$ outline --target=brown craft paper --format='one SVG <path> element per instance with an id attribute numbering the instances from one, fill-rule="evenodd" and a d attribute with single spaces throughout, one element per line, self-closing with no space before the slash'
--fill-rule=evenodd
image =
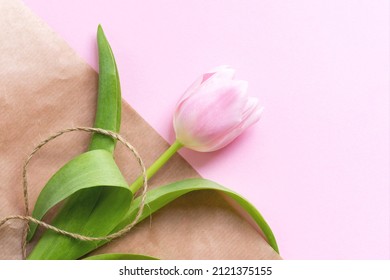
<path id="1" fill-rule="evenodd" d="M 0 183 L 0 218 L 10 215 L 23 214 L 22 179 L 22 164 L 35 145 L 52 133 L 69 127 L 93 125 L 97 95 L 97 73 L 79 57 L 60 37 L 19 1 L 11 0 L 0 0 Z M 164 259 L 280 259 L 256 230 L 229 205 L 220 194 L 212 191 L 203 191 L 186 195 L 161 210 L 138 225 L 127 235 L 99 249 L 93 253 L 135 253 L 149 255 Z M 70 159 L 86 150 L 90 135 L 82 132 L 74 132 L 51 142 L 32 160 L 28 173 L 31 209 L 43 186 L 54 172 Z M 169 146 L 126 102 L 123 102 L 121 134 L 136 147 L 148 166 Z M 23 222 L 13 219 L 0 228 L 0 259 L 21 259 L 21 243 Z M 179 156 L 175 156 L 173 160 L 150 181 L 151 188 L 181 179 L 199 176 L 195 170 Z M 140 174 L 139 168 L 131 154 L 118 144 L 116 159 L 129 182 Z"/>

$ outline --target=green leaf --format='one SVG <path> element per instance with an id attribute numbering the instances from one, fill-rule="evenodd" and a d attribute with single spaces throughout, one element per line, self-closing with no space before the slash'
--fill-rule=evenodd
<path id="1" fill-rule="evenodd" d="M 133 254 L 102 254 L 100 255 L 96 255 L 85 258 L 82 260 L 157 260 L 159 259 L 150 256 Z"/>
<path id="2" fill-rule="evenodd" d="M 121 94 L 119 76 L 114 56 L 111 48 L 101 26 L 99 25 L 97 35 L 99 55 L 99 84 L 98 101 L 94 127 L 105 129 L 116 132 L 120 132 L 121 114 Z M 113 153 L 116 141 L 110 137 L 99 134 L 94 134 L 92 138 L 89 150 L 104 149 Z"/>
<path id="3" fill-rule="evenodd" d="M 49 209 L 69 196 L 68 200 L 52 222 L 54 226 L 67 231 L 93 237 L 108 235 L 123 218 L 129 208 L 132 198 L 132 193 L 116 165 L 110 153 L 104 150 L 95 150 L 78 156 L 63 167 L 53 176 L 40 194 L 33 212 L 33 216 L 38 219 L 42 218 Z M 98 242 L 88 242 L 76 240 L 51 231 L 46 231 L 29 256 L 28 259 L 76 259 L 95 248 Z"/>
<path id="4" fill-rule="evenodd" d="M 32 216 L 37 219 L 41 219 L 51 208 L 78 191 L 90 188 L 104 186 L 109 186 L 122 188 L 127 192 L 127 196 L 131 195 L 128 188 L 127 183 L 120 172 L 110 153 L 104 150 L 95 150 L 80 155 L 67 163 L 54 175 L 51 178 L 41 192 L 36 203 Z M 29 241 L 33 236 L 37 226 L 35 223 L 31 223 L 28 238 Z"/>
<path id="5" fill-rule="evenodd" d="M 75 158 L 58 171 L 50 180 L 43 189 L 34 207 L 33 216 L 40 220 L 49 209 L 60 201 L 66 199 L 66 202 L 52 222 L 54 226 L 67 231 L 93 237 L 107 236 L 123 218 L 124 214 L 128 211 L 133 195 L 112 158 L 116 142 L 109 136 L 94 134 L 89 149 L 90 151 Z M 118 132 L 120 127 L 121 113 L 121 98 L 119 77 L 113 53 L 100 25 L 98 31 L 99 63 L 99 89 L 98 102 L 96 114 L 95 127 Z M 76 240 L 47 230 L 38 242 L 27 259 L 77 259 L 96 248 L 97 242 L 88 242 Z M 32 229 L 29 238 L 33 236 L 36 226 L 32 224 Z"/>
<path id="6" fill-rule="evenodd" d="M 146 206 L 139 221 L 141 221 L 171 202 L 183 195 L 193 191 L 206 190 L 214 190 L 222 192 L 236 201 L 253 219 L 262 231 L 270 246 L 278 253 L 279 253 L 277 242 L 271 229 L 265 220 L 256 208 L 242 196 L 235 192 L 229 189 L 209 180 L 197 178 L 198 179 L 188 179 L 170 184 L 148 191 L 146 199 Z M 132 203 L 128 212 L 123 220 L 113 232 L 117 231 L 131 222 L 134 218 L 139 208 L 141 199 L 138 196 Z M 102 242 L 99 245 L 106 243 Z"/>

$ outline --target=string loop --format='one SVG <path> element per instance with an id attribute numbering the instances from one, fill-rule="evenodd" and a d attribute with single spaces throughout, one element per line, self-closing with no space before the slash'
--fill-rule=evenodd
<path id="1" fill-rule="evenodd" d="M 57 132 L 51 135 L 36 146 L 27 158 L 23 166 L 23 191 L 25 211 L 25 215 L 14 215 L 6 217 L 0 220 L 0 227 L 10 220 L 19 219 L 27 222 L 24 228 L 22 247 L 22 255 L 24 260 L 26 257 L 26 250 L 27 240 L 26 240 L 29 227 L 28 222 L 33 222 L 45 228 L 53 231 L 59 234 L 83 241 L 111 241 L 124 235 L 130 231 L 138 222 L 143 212 L 146 201 L 146 195 L 148 187 L 148 180 L 145 166 L 142 159 L 136 149 L 119 134 L 111 131 L 98 128 L 86 127 L 76 127 L 72 128 L 68 128 Z M 75 131 L 80 131 L 105 135 L 117 140 L 123 144 L 130 150 L 135 157 L 142 171 L 143 185 L 139 209 L 133 221 L 125 227 L 117 232 L 105 236 L 97 237 L 86 236 L 76 233 L 69 232 L 56 227 L 30 216 L 28 191 L 27 168 L 34 155 L 45 145 L 56 138 L 64 134 Z"/>

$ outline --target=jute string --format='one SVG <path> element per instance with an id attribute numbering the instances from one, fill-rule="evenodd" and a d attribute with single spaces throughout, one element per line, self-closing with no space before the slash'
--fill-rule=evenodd
<path id="1" fill-rule="evenodd" d="M 23 166 L 23 171 L 22 175 L 23 179 L 23 191 L 25 211 L 25 215 L 16 215 L 8 216 L 0 220 L 0 227 L 10 220 L 19 219 L 27 222 L 24 228 L 22 245 L 21 245 L 23 260 L 26 256 L 27 234 L 29 229 L 29 222 L 35 223 L 45 228 L 53 231 L 59 234 L 83 241 L 111 241 L 124 235 L 130 231 L 138 222 L 143 212 L 146 199 L 146 194 L 148 187 L 146 169 L 144 164 L 139 154 L 134 147 L 130 144 L 120 135 L 111 131 L 97 128 L 85 127 L 76 127 L 74 128 L 70 128 L 59 131 L 51 135 L 36 146 L 27 158 Z M 35 154 L 45 145 L 56 138 L 62 135 L 74 131 L 80 131 L 105 135 L 117 140 L 126 146 L 132 153 L 135 157 L 142 171 L 143 183 L 143 188 L 141 194 L 141 200 L 138 212 L 132 222 L 122 229 L 112 234 L 100 237 L 92 237 L 66 231 L 39 220 L 31 216 L 30 217 L 29 204 L 27 170 L 28 165 Z"/>

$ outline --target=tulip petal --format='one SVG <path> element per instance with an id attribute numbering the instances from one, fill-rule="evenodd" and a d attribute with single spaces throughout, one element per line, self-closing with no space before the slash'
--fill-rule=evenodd
<path id="1" fill-rule="evenodd" d="M 193 94 L 194 94 L 201 84 L 205 82 L 210 78 L 214 76 L 220 78 L 229 79 L 227 80 L 233 79 L 233 78 L 235 74 L 235 69 L 231 68 L 232 67 L 225 65 L 221 65 L 223 66 L 216 67 L 208 71 L 201 76 L 197 78 L 185 92 L 178 103 L 177 107 L 178 106 Z"/>
<path id="2" fill-rule="evenodd" d="M 176 115 L 174 124 L 177 137 L 180 142 L 186 146 L 192 148 L 195 142 L 197 146 L 200 143 L 211 142 L 225 134 L 225 132 L 235 127 L 240 124 L 242 117 L 242 111 L 246 104 L 246 99 L 242 96 L 246 94 L 243 90 L 247 87 L 246 82 L 240 81 L 230 81 L 222 80 L 216 84 L 220 85 L 216 88 L 214 84 L 202 89 L 205 92 L 194 95 L 181 105 Z"/>
<path id="3" fill-rule="evenodd" d="M 243 128 L 241 129 L 245 129 L 247 128 L 255 123 L 260 120 L 262 114 L 264 109 L 264 107 L 258 107 L 257 109 L 253 111 L 253 113 L 248 116 L 243 123 L 241 127 Z"/>
<path id="4" fill-rule="evenodd" d="M 241 121 L 237 126 L 233 127 L 228 131 L 225 131 L 225 134 L 221 135 L 221 137 L 213 140 L 213 144 L 208 146 L 208 151 L 214 151 L 224 147 L 230 143 L 241 134 L 246 129 L 255 123 L 260 120 L 263 111 L 263 107 L 258 107 L 258 100 L 255 98 L 249 98 L 254 100 L 248 101 L 250 104 L 246 112 L 244 112 L 243 117 Z"/>
<path id="5" fill-rule="evenodd" d="M 209 70 L 206 74 L 212 74 L 210 77 L 222 79 L 232 80 L 234 78 L 236 71 L 235 69 L 228 65 L 223 65 L 216 67 Z M 203 82 L 207 80 L 207 79 L 203 81 Z"/>

